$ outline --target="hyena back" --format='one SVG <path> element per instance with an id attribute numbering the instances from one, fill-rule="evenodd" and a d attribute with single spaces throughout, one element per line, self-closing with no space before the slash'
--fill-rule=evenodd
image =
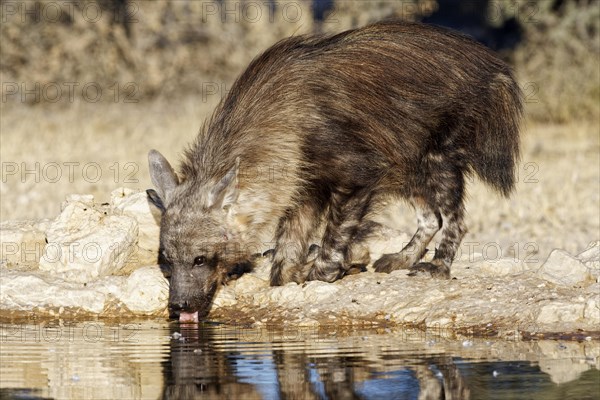
<path id="1" fill-rule="evenodd" d="M 418 230 L 400 253 L 383 255 L 373 266 L 380 273 L 404 268 L 448 279 L 450 266 L 466 230 L 464 223 L 465 176 L 473 172 L 498 192 L 508 197 L 514 185 L 514 172 L 519 153 L 519 123 L 522 113 L 521 94 L 510 68 L 485 47 L 460 34 L 437 27 L 389 21 L 330 36 L 297 36 L 280 41 L 254 60 L 234 84 L 185 155 L 179 178 L 166 160 L 155 150 L 149 154 L 151 177 L 159 193 L 149 190 L 150 199 L 164 211 L 161 223 L 161 245 L 164 257 L 172 267 L 170 305 L 184 313 L 207 313 L 216 288 L 232 267 L 248 261 L 254 244 L 266 231 L 276 235 L 271 274 L 271 285 L 314 280 L 334 281 L 345 274 L 350 265 L 350 245 L 360 240 L 370 225 L 365 218 L 383 195 L 407 199 L 417 211 Z M 321 246 L 315 259 L 307 262 L 309 240 L 322 220 L 326 221 Z M 441 241 L 431 262 L 420 262 L 428 243 L 441 228 Z M 269 172 L 275 165 L 285 169 L 274 176 Z"/>

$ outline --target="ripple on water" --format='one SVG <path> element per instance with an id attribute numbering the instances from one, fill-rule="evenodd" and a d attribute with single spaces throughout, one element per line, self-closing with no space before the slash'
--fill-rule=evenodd
<path id="1" fill-rule="evenodd" d="M 209 398 L 277 399 L 282 398 L 338 398 L 349 395 L 366 399 L 387 398 L 416 399 L 420 396 L 432 398 L 451 391 L 456 398 L 558 398 L 565 395 L 580 399 L 597 398 L 600 383 L 599 362 L 600 348 L 597 341 L 528 341 L 477 339 L 470 337 L 446 338 L 414 329 L 393 328 L 388 330 L 313 328 L 279 330 L 215 324 L 187 325 L 159 321 L 134 324 L 112 324 L 95 321 L 61 325 L 1 324 L 0 394 L 2 398 L 62 398 L 71 399 L 94 398 L 189 398 L 200 394 Z"/>

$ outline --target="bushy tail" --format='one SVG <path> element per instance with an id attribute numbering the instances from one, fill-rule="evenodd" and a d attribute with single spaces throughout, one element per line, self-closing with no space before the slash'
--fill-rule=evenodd
<path id="1" fill-rule="evenodd" d="M 489 90 L 493 105 L 486 110 L 482 110 L 481 118 L 478 122 L 475 147 L 477 156 L 473 158 L 472 166 L 477 175 L 486 183 L 505 196 L 509 196 L 515 185 L 515 170 L 520 157 L 519 129 L 523 113 L 522 93 L 511 73 L 506 74 L 498 74 L 494 81 L 490 83 Z"/>

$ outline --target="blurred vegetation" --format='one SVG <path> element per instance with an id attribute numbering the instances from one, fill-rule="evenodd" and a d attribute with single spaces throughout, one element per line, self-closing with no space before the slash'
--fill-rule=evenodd
<path id="1" fill-rule="evenodd" d="M 511 0 L 505 0 L 497 3 L 504 17 L 515 17 L 524 31 L 523 39 L 520 45 L 516 47 L 513 58 L 528 104 L 528 114 L 533 120 L 556 122 L 566 122 L 586 119 L 598 122 L 600 118 L 600 6 L 598 0 L 587 0 L 545 1 L 516 3 Z"/>
<path id="2" fill-rule="evenodd" d="M 46 103 L 55 101 L 57 90 L 63 90 L 60 101 L 68 100 L 67 92 L 72 89 L 76 97 L 81 94 L 86 84 L 94 83 L 104 91 L 102 100 L 113 100 L 115 96 L 136 101 L 163 98 L 170 102 L 189 95 L 205 96 L 207 91 L 227 91 L 228 86 L 254 56 L 276 41 L 289 35 L 316 32 L 337 32 L 388 17 L 418 20 L 446 11 L 444 3 L 466 6 L 474 1 L 409 0 L 397 1 L 300 0 L 292 1 L 211 1 L 189 0 L 165 1 L 110 0 L 65 2 L 0 0 L 2 23 L 0 27 L 0 78 L 2 82 L 2 102 Z M 600 6 L 596 0 L 569 1 L 551 0 L 530 1 L 496 0 L 476 2 L 478 10 L 487 8 L 484 32 L 509 26 L 520 32 L 519 42 L 507 49 L 500 49 L 503 56 L 514 64 L 526 95 L 529 116 L 535 120 L 557 122 L 585 119 L 597 120 L 600 115 Z M 90 97 L 96 97 L 92 86 Z M 31 94 L 37 90 L 42 96 Z"/>

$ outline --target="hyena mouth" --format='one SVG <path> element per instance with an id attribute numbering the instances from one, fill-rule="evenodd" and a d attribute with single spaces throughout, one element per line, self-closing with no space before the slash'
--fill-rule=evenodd
<path id="1" fill-rule="evenodd" d="M 197 323 L 199 320 L 199 313 L 198 311 L 191 313 L 183 311 L 179 313 L 179 322 L 183 322 L 186 323 L 190 322 Z"/>

